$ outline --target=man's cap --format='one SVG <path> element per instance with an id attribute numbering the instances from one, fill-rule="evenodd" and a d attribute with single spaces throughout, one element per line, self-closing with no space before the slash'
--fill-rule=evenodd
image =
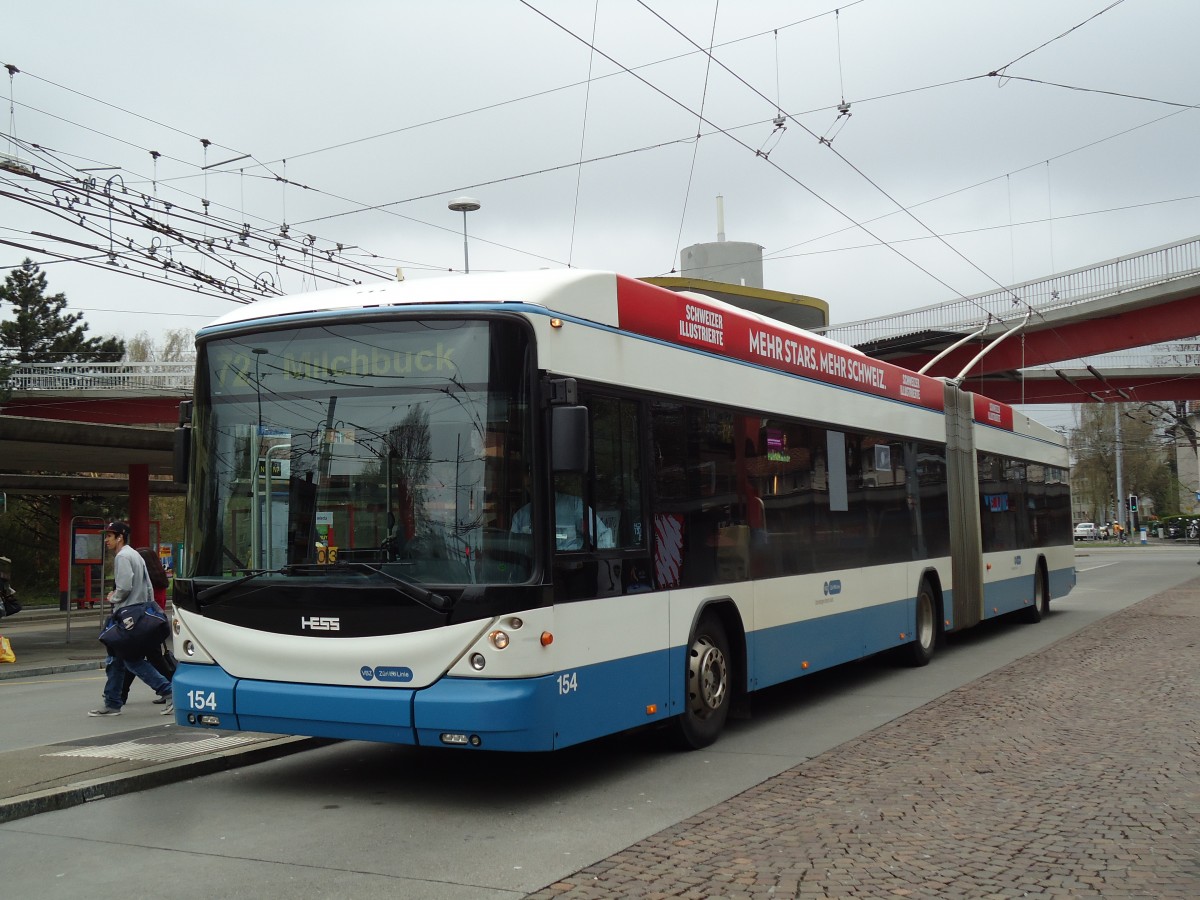
<path id="1" fill-rule="evenodd" d="M 125 521 L 116 520 L 111 522 L 106 526 L 105 531 L 110 532 L 128 539 L 131 532 L 130 526 Z"/>

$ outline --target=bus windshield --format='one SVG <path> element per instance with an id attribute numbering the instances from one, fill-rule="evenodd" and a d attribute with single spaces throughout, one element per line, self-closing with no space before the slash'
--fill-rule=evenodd
<path id="1" fill-rule="evenodd" d="M 196 391 L 187 563 L 191 577 L 222 578 L 342 572 L 400 583 L 456 585 L 527 580 L 533 570 L 528 536 L 509 532 L 512 510 L 524 502 L 522 479 L 531 445 L 529 335 L 511 320 L 394 319 L 349 323 L 321 323 L 214 339 L 202 344 Z"/>

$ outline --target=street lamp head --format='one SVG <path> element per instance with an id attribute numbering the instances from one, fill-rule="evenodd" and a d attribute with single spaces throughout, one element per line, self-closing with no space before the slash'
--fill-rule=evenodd
<path id="1" fill-rule="evenodd" d="M 452 211 L 461 211 L 463 216 L 464 273 L 470 273 L 467 241 L 467 212 L 478 210 L 481 206 L 479 201 L 471 197 L 461 196 L 449 201 L 448 208 Z"/>
<path id="2" fill-rule="evenodd" d="M 481 205 L 479 201 L 473 198 L 466 196 L 461 196 L 449 201 L 448 208 L 453 211 L 469 212 L 480 209 Z"/>

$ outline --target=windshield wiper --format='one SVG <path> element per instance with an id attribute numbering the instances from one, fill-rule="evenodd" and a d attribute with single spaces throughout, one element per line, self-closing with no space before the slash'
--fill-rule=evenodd
<path id="1" fill-rule="evenodd" d="M 222 582 L 204 589 L 196 595 L 196 600 L 202 604 L 207 599 L 214 598 L 239 585 L 265 574 L 290 574 L 290 566 L 278 569 L 261 569 L 253 570 L 238 578 L 228 582 Z"/>
<path id="2" fill-rule="evenodd" d="M 200 591 L 196 596 L 196 600 L 201 603 L 219 596 L 237 586 L 266 574 L 292 575 L 300 572 L 311 573 L 321 573 L 341 569 L 363 569 L 382 576 L 396 585 L 406 597 L 435 612 L 442 613 L 448 612 L 453 604 L 447 596 L 426 590 L 414 582 L 384 571 L 380 567 L 364 562 L 339 562 L 332 564 L 294 564 L 276 569 L 262 569 L 254 570 L 234 580 L 217 584 Z"/>
<path id="3" fill-rule="evenodd" d="M 385 571 L 381 567 L 361 561 L 339 561 L 324 568 L 347 568 L 364 569 L 381 576 L 397 585 L 401 592 L 416 602 L 435 612 L 443 613 L 449 611 L 453 605 L 451 600 L 444 595 L 429 591 L 421 587 L 417 583 Z"/>

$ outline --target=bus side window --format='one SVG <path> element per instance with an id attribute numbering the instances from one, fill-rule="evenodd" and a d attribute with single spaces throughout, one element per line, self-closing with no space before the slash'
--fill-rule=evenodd
<path id="1" fill-rule="evenodd" d="M 659 587 L 688 587 L 747 577 L 749 565 L 741 563 L 748 554 L 740 551 L 744 529 L 748 549 L 749 531 L 737 492 L 734 414 L 719 409 L 658 399 L 651 404 L 651 436 L 659 458 L 655 470 L 655 576 Z"/>
<path id="2" fill-rule="evenodd" d="M 640 455 L 639 402 L 581 391 L 580 402 L 590 410 L 591 464 L 588 475 L 555 475 L 555 539 L 558 552 L 554 565 L 555 600 L 559 601 L 595 598 L 651 590 L 648 543 L 644 527 Z M 643 551 L 644 560 L 629 551 Z"/>
<path id="3" fill-rule="evenodd" d="M 607 536 L 608 545 L 596 549 L 632 550 L 644 548 L 646 544 L 643 522 L 640 446 L 639 403 L 633 400 L 593 395 L 586 401 L 592 415 L 593 468 L 591 501 L 600 524 L 599 533 Z"/>

